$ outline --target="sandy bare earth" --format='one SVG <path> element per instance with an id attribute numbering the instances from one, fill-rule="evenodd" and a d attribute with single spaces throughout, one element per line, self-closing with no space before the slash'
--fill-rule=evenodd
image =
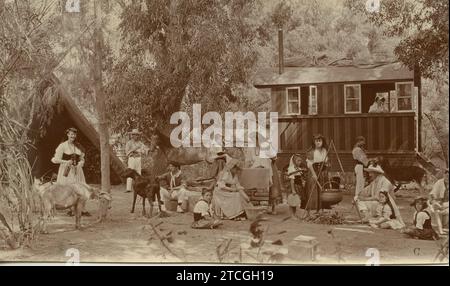
<path id="1" fill-rule="evenodd" d="M 95 223 L 95 217 L 98 202 L 90 201 L 86 208 L 95 216 L 86 218 L 81 220 L 86 228 L 80 231 L 74 229 L 74 219 L 61 212 L 50 222 L 48 235 L 41 235 L 32 249 L 28 248 L 11 250 L 0 244 L 0 262 L 66 262 L 70 257 L 70 249 L 78 249 L 81 263 L 96 262 L 121 262 L 140 263 L 149 262 L 168 263 L 172 262 L 211 263 L 237 263 L 282 263 L 291 264 L 332 263 L 366 264 L 371 255 L 379 254 L 380 264 L 405 263 L 432 263 L 439 249 L 439 241 L 423 241 L 407 238 L 402 234 L 393 230 L 372 229 L 366 226 L 356 224 L 348 225 L 321 225 L 292 219 L 284 220 L 288 215 L 287 205 L 278 206 L 278 215 L 268 216 L 269 220 L 265 224 L 268 233 L 266 239 L 270 241 L 281 240 L 282 246 L 274 246 L 270 244 L 259 249 L 249 250 L 247 245 L 249 236 L 248 231 L 250 222 L 225 221 L 219 230 L 195 230 L 190 228 L 192 214 L 188 213 L 184 214 L 172 213 L 170 217 L 161 219 L 157 217 L 150 219 L 143 218 L 141 214 L 141 201 L 138 200 L 135 214 L 130 213 L 132 193 L 124 193 L 124 186 L 116 186 L 113 190 L 113 200 L 110 220 L 101 224 Z M 318 241 L 317 258 L 312 263 L 307 249 L 294 251 L 288 244 L 298 235 L 315 236 Z M 404 219 L 410 224 L 412 211 L 408 203 L 416 194 L 412 191 L 402 191 L 397 200 Z M 357 217 L 355 210 L 350 207 L 351 195 L 345 195 L 343 201 L 334 209 L 348 217 Z M 164 241 L 170 250 L 164 248 L 152 229 L 151 224 L 156 225 L 157 234 L 165 235 L 171 232 L 172 242 Z M 327 232 L 332 230 L 334 238 Z M 219 251 L 221 255 L 216 254 L 219 245 Z M 228 242 L 228 249 L 224 250 Z"/>

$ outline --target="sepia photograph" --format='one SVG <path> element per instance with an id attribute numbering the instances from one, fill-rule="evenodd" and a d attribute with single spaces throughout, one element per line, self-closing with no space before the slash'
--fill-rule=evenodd
<path id="1" fill-rule="evenodd" d="M 88 265 L 243 266 L 342 265 L 423 265 L 448 266 L 449 176 L 449 71 L 448 67 L 449 5 L 447 0 L 39 0 L 0 0 L 0 266 L 29 265 Z M 252 280 L 274 280 L 277 272 L 267 271 L 251 272 L 195 273 L 186 269 L 167 279 L 175 281 Z"/>

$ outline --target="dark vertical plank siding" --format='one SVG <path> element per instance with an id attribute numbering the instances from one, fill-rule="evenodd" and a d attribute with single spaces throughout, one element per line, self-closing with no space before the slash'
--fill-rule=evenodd
<path id="1" fill-rule="evenodd" d="M 334 93 L 334 84 L 329 84 L 328 86 L 327 84 L 328 98 L 328 114 L 334 114 L 334 103 L 336 95 Z"/>
<path id="2" fill-rule="evenodd" d="M 397 145 L 397 132 L 396 119 L 392 117 L 392 118 L 389 119 L 390 129 L 390 144 L 388 150 L 395 150 Z"/>

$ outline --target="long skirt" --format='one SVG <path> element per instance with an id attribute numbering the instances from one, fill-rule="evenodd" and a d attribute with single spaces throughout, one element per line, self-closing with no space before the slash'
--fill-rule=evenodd
<path id="1" fill-rule="evenodd" d="M 312 176 L 311 172 L 308 172 L 306 185 L 305 192 L 303 192 L 303 196 L 301 198 L 301 208 L 307 210 L 314 210 L 314 209 L 318 211 L 323 208 L 321 200 L 321 190 L 316 181 Z M 313 167 L 318 177 L 317 182 L 323 187 L 325 183 L 329 181 L 328 178 L 328 171 L 326 165 L 320 166 L 322 165 L 318 163 L 314 163 Z"/>
<path id="2" fill-rule="evenodd" d="M 64 164 L 60 164 L 58 172 L 57 181 L 58 184 L 63 184 L 82 183 L 86 183 L 84 174 L 82 168 L 78 166 L 72 166 L 67 176 L 64 176 L 65 171 L 66 169 L 69 165 L 69 163 L 62 163 Z"/>
<path id="3" fill-rule="evenodd" d="M 233 219 L 241 215 L 245 212 L 246 207 L 250 206 L 249 202 L 248 202 L 246 197 L 240 192 L 230 192 L 224 191 L 218 188 L 215 188 L 213 195 L 212 207 L 215 215 L 220 218 L 225 219 Z"/>

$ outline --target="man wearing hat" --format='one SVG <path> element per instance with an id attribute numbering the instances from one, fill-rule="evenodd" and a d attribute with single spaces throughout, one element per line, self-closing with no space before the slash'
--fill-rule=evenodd
<path id="1" fill-rule="evenodd" d="M 387 106 L 385 104 L 385 97 L 381 94 L 377 94 L 375 100 L 375 101 L 370 107 L 368 112 L 371 113 L 379 113 L 388 112 Z"/>
<path id="2" fill-rule="evenodd" d="M 385 192 L 389 193 L 393 190 L 393 186 L 389 180 L 384 176 L 384 172 L 380 166 L 368 165 L 370 166 L 366 169 L 372 182 L 368 186 L 364 188 L 358 196 L 357 201 L 357 205 L 360 212 L 363 217 L 363 222 L 368 222 L 376 213 L 376 209 L 378 205 L 379 195 L 380 192 Z"/>
<path id="3" fill-rule="evenodd" d="M 367 168 L 369 164 L 369 160 L 366 154 L 364 147 L 366 143 L 365 137 L 361 136 L 356 137 L 356 142 L 352 151 L 352 155 L 356 165 L 354 169 L 356 177 L 355 194 L 354 200 L 357 201 L 359 195 L 364 188 L 365 185 L 364 168 Z"/>
<path id="4" fill-rule="evenodd" d="M 138 129 L 133 129 L 130 133 L 131 139 L 126 143 L 125 150 L 127 158 L 128 168 L 135 170 L 141 175 L 141 167 L 142 163 L 141 156 L 148 153 L 148 148 L 140 141 L 139 137 L 141 133 L 140 133 Z M 132 179 L 127 177 L 126 192 L 131 192 L 132 186 Z"/>

